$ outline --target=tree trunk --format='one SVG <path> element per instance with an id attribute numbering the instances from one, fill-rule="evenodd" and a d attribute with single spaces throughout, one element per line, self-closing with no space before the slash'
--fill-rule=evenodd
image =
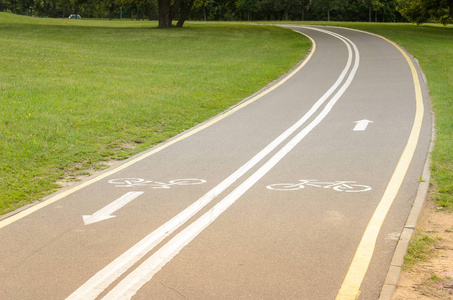
<path id="1" fill-rule="evenodd" d="M 178 21 L 176 26 L 180 28 L 182 28 L 184 24 L 184 23 L 189 16 L 191 10 L 195 1 L 196 0 L 182 0 L 180 4 L 180 13 Z"/>
<path id="2" fill-rule="evenodd" d="M 172 26 L 172 19 L 170 19 L 170 14 L 171 16 L 170 9 L 170 0 L 158 0 L 159 20 L 158 27 L 163 28 L 168 28 Z"/>
<path id="3" fill-rule="evenodd" d="M 328 10 L 328 22 L 330 22 L 330 7 Z"/>
<path id="4" fill-rule="evenodd" d="M 171 0 L 158 0 L 159 12 L 159 23 L 158 27 L 163 28 L 168 28 L 172 27 L 172 23 L 173 17 L 179 13 L 178 21 L 176 27 L 183 27 L 185 21 L 189 16 L 191 10 L 193 6 L 195 0 L 175 0 L 172 6 L 171 4 Z"/>
<path id="5" fill-rule="evenodd" d="M 372 14 L 372 9 L 370 5 L 369 10 L 369 22 L 371 22 Z"/>
<path id="6" fill-rule="evenodd" d="M 304 15 L 305 9 L 302 9 L 302 21 L 304 21 Z"/>

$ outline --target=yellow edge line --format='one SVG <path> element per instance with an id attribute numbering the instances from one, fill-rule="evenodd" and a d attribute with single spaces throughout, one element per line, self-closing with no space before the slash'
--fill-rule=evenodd
<path id="1" fill-rule="evenodd" d="M 136 158 L 129 161 L 123 164 L 92 179 L 78 185 L 66 191 L 60 193 L 50 198 L 16 214 L 4 220 L 0 221 L 0 229 L 9 225 L 45 207 L 58 201 L 67 196 L 103 179 L 129 167 L 136 163 L 153 155 L 207 128 L 231 115 L 273 91 L 285 83 L 305 66 L 314 54 L 316 48 L 316 44 L 312 38 L 304 34 L 302 34 L 309 38 L 312 43 L 312 49 L 303 62 L 294 70 L 283 79 L 268 89 L 249 99 L 229 110 L 223 114 L 216 117 L 182 135 L 171 140 L 160 146 L 157 146 L 155 149 L 145 153 Z"/>
<path id="2" fill-rule="evenodd" d="M 411 132 L 408 141 L 385 191 L 383 196 L 370 221 L 367 227 L 350 266 L 347 274 L 336 298 L 337 300 L 350 299 L 357 299 L 360 294 L 360 287 L 364 278 L 371 260 L 375 247 L 377 238 L 385 218 L 394 200 L 398 193 L 413 157 L 418 141 L 421 129 L 424 112 L 423 98 L 418 75 L 415 67 L 408 55 L 394 42 L 384 37 L 374 34 L 365 32 L 365 33 L 379 37 L 390 43 L 400 51 L 409 65 L 411 71 L 415 89 L 416 110 L 415 117 Z"/>

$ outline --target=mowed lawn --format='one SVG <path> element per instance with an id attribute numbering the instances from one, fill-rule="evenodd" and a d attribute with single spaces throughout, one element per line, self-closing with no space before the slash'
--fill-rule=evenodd
<path id="1" fill-rule="evenodd" d="M 187 24 L 183 29 L 162 30 L 156 28 L 157 23 L 148 21 L 69 20 L 41 19 L 0 13 L 0 214 L 6 213 L 49 194 L 58 187 L 57 180 L 72 178 L 106 167 L 106 161 L 124 159 L 167 139 L 219 113 L 262 88 L 289 70 L 304 57 L 310 46 L 308 39 L 290 30 L 270 26 L 216 25 Z"/>

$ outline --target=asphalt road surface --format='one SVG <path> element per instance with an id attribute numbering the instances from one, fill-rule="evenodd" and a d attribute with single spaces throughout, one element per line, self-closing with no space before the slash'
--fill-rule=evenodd
<path id="1" fill-rule="evenodd" d="M 397 242 L 414 200 L 430 144 L 432 121 L 424 81 L 415 62 L 396 45 L 378 36 L 341 28 L 292 26 L 291 28 L 309 36 L 314 42 L 310 53 L 301 64 L 279 81 L 226 113 L 174 139 L 72 188 L 61 191 L 42 202 L 0 222 L 0 299 L 336 299 L 378 299 Z"/>

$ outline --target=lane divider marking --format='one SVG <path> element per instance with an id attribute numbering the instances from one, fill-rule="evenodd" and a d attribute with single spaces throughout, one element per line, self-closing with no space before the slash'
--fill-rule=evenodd
<path id="1" fill-rule="evenodd" d="M 179 233 L 167 243 L 158 250 L 133 271 L 108 293 L 103 299 L 129 299 L 136 294 L 139 289 L 145 284 L 175 256 L 199 234 L 213 222 L 276 165 L 309 133 L 325 118 L 349 86 L 353 79 L 359 66 L 359 53 L 357 47 L 351 41 L 336 34 L 327 31 L 310 28 L 311 29 L 321 31 L 336 37 L 343 41 L 347 46 L 351 59 L 351 48 L 348 42 L 353 46 L 355 55 L 355 61 L 352 69 L 346 81 L 314 120 L 303 129 L 251 176 L 232 192 L 207 212 Z"/>
<path id="2" fill-rule="evenodd" d="M 347 43 L 349 52 L 348 61 L 340 76 L 334 84 L 315 104 L 301 119 L 288 129 L 275 140 L 244 165 L 214 188 L 183 211 L 140 241 L 135 245 L 96 274 L 77 290 L 67 299 L 94 299 L 107 288 L 106 287 L 112 283 L 127 270 L 156 246 L 164 239 L 185 223 L 194 215 L 225 190 L 272 151 L 305 123 L 334 92 L 345 78 L 352 63 L 352 55 L 350 47 Z M 315 42 L 311 38 L 313 45 L 313 54 L 316 47 Z"/>
<path id="3" fill-rule="evenodd" d="M 92 277 L 71 295 L 66 299 L 95 299 L 108 286 L 156 246 L 164 239 L 176 230 L 202 209 L 248 171 L 263 159 L 301 126 L 305 121 L 311 117 L 322 104 L 334 91 L 339 86 L 346 75 L 348 66 L 347 64 L 338 80 L 329 90 L 310 110 L 307 114 L 282 134 L 245 164 L 203 196 L 177 215 L 144 238 Z M 290 75 L 291 77 L 306 65 L 315 52 L 316 48 L 316 44 L 311 38 L 307 36 L 312 42 L 312 50 L 303 63 L 294 71 Z M 270 92 L 269 90 L 264 94 L 258 95 L 261 97 Z M 256 101 L 258 96 L 250 100 Z M 285 81 L 289 80 L 288 76 Z M 278 86 L 274 86 L 273 90 Z"/>

